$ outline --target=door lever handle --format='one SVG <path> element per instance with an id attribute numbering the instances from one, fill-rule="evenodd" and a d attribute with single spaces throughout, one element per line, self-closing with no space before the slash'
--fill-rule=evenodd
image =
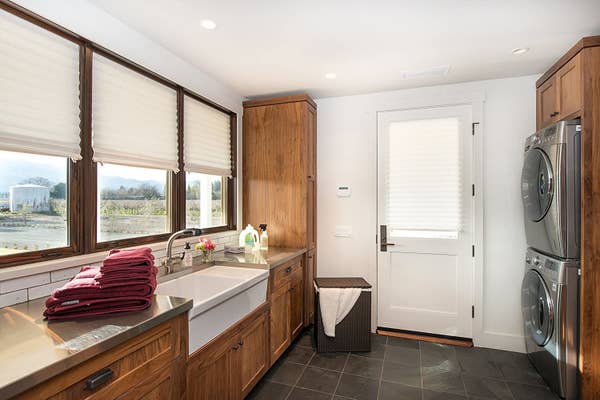
<path id="1" fill-rule="evenodd" d="M 385 243 L 381 243 L 381 246 L 395 246 L 395 243 L 391 243 L 387 242 Z"/>

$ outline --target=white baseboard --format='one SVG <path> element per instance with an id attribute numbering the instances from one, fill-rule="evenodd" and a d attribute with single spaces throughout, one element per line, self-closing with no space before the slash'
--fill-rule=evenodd
<path id="1" fill-rule="evenodd" d="M 483 347 L 502 350 L 525 353 L 525 341 L 523 336 L 519 335 L 495 332 L 488 331 L 484 331 L 480 338 L 474 338 L 474 345 L 477 347 Z"/>

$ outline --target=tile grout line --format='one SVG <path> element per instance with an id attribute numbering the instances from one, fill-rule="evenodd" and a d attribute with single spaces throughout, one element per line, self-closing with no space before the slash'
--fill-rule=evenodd
<path id="1" fill-rule="evenodd" d="M 308 366 L 314 357 L 316 353 L 314 349 L 311 355 L 311 356 L 306 363 L 305 363 L 301 373 L 299 375 L 292 386 L 292 388 L 284 400 L 287 400 L 292 394 L 298 383 L 302 377 L 306 370 Z"/>
<path id="2" fill-rule="evenodd" d="M 380 373 L 378 386 L 377 393 L 377 400 L 379 400 L 382 382 L 383 371 L 385 366 L 385 357 L 387 350 L 387 343 L 388 339 L 386 336 L 386 341 L 384 345 L 384 351 L 382 363 L 382 367 Z"/>
<path id="3" fill-rule="evenodd" d="M 346 359 L 344 364 L 340 372 L 340 376 L 339 376 L 338 380 L 331 397 L 332 400 L 334 399 L 337 391 L 341 382 L 342 377 L 350 356 L 350 352 L 348 352 L 346 356 Z"/>

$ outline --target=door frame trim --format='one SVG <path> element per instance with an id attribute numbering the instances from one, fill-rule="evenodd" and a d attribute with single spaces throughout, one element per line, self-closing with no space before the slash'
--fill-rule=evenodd
<path id="1" fill-rule="evenodd" d="M 484 281 L 483 260 L 484 254 L 483 225 L 484 221 L 483 198 L 483 137 L 485 130 L 484 110 L 485 94 L 482 90 L 447 96 L 426 96 L 415 100 L 413 104 L 404 104 L 397 106 L 384 107 L 375 111 L 375 134 L 379 136 L 379 114 L 384 112 L 397 111 L 407 111 L 416 109 L 435 108 L 468 105 L 472 106 L 472 122 L 478 122 L 474 126 L 472 149 L 472 177 L 475 188 L 472 211 L 473 229 L 473 244 L 475 248 L 473 260 L 473 304 L 475 312 L 472 322 L 472 338 L 474 346 L 479 346 L 485 339 L 483 305 L 484 307 L 483 289 Z M 377 232 L 377 241 L 375 250 L 376 258 L 376 280 L 379 276 L 379 259 L 378 255 L 379 237 L 379 178 L 377 178 L 376 193 L 376 203 L 377 207 L 375 232 Z M 378 308 L 379 304 L 379 287 L 377 287 L 374 304 L 374 309 L 377 314 L 376 319 L 376 327 L 379 322 Z M 376 176 L 379 177 L 379 140 L 376 138 Z"/>

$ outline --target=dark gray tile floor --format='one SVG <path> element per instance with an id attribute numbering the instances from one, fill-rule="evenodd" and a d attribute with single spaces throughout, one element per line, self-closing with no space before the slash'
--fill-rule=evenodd
<path id="1" fill-rule="evenodd" d="M 303 333 L 265 376 L 248 397 L 250 399 L 279 400 L 425 400 L 554 400 L 558 399 L 548 388 L 542 379 L 533 368 L 524 354 L 481 348 L 466 348 L 406 340 L 372 334 L 372 351 L 365 353 L 336 353 L 316 354 L 310 331 Z"/>

